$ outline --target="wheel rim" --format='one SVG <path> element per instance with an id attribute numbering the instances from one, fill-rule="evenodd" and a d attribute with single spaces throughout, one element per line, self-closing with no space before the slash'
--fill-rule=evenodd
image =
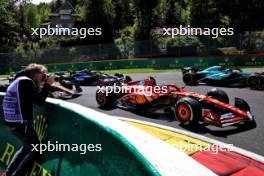
<path id="1" fill-rule="evenodd" d="M 177 108 L 177 113 L 180 120 L 184 122 L 190 121 L 191 117 L 191 111 L 189 107 L 190 106 L 188 106 L 185 104 L 179 104 Z"/>
<path id="2" fill-rule="evenodd" d="M 184 82 L 187 84 L 191 84 L 192 82 L 192 78 L 193 80 L 192 75 L 186 74 L 184 77 Z"/>
<path id="3" fill-rule="evenodd" d="M 137 96 L 136 97 L 136 102 L 139 104 L 144 104 L 145 102 L 146 101 L 144 96 L 143 95 L 139 95 Z"/>
<path id="4" fill-rule="evenodd" d="M 259 87 L 260 81 L 261 80 L 256 77 L 251 77 L 253 78 L 249 78 L 248 83 L 249 87 L 254 89 Z"/>

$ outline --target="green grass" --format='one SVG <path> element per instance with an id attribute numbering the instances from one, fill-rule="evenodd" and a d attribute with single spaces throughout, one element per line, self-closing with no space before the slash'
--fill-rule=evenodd
<path id="1" fill-rule="evenodd" d="M 0 78 L 5 78 L 10 77 L 10 75 L 0 75 Z"/>
<path id="2" fill-rule="evenodd" d="M 264 69 L 264 66 L 239 66 L 241 67 L 237 67 L 239 68 L 247 70 L 254 69 Z"/>
<path id="3" fill-rule="evenodd" d="M 110 74 L 119 73 L 127 74 L 142 73 L 148 73 L 163 72 L 175 71 L 179 71 L 179 69 L 163 69 L 147 68 L 137 68 L 133 69 L 123 69 L 107 70 L 101 70 L 102 73 Z"/>
<path id="4" fill-rule="evenodd" d="M 180 71 L 180 69 L 166 69 L 150 68 L 131 68 L 129 69 L 123 69 L 107 70 L 99 70 L 103 73 L 110 74 L 118 73 L 127 74 L 146 73 L 154 73 L 169 72 Z M 238 67 L 244 70 L 252 70 L 257 69 L 257 71 L 262 70 L 264 70 L 264 67 L 258 66 L 245 66 L 241 67 Z M 3 78 L 10 77 L 10 75 L 0 75 L 0 78 Z"/>

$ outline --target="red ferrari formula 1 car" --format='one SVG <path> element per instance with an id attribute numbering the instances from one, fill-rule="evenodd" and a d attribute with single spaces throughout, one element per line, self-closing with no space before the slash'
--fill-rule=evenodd
<path id="1" fill-rule="evenodd" d="M 235 98 L 235 105 L 229 105 L 229 99 L 226 93 L 219 89 L 213 89 L 205 95 L 193 92 L 186 92 L 184 88 L 180 88 L 175 85 L 157 85 L 154 78 L 126 83 L 122 83 L 121 87 L 115 88 L 115 85 L 109 86 L 101 86 L 96 93 L 96 98 L 97 102 L 101 108 L 112 106 L 114 106 L 129 110 L 141 110 L 145 112 L 148 111 L 152 113 L 159 110 L 164 110 L 165 112 L 172 111 L 176 119 L 183 125 L 196 125 L 202 122 L 213 125 L 223 127 L 238 124 L 243 124 L 247 126 L 256 126 L 254 118 L 246 101 L 240 98 Z"/>

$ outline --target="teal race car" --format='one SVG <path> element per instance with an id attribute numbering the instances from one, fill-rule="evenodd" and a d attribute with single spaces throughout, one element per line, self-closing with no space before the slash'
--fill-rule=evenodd
<path id="1" fill-rule="evenodd" d="M 182 68 L 183 78 L 184 83 L 187 85 L 196 85 L 200 83 L 217 86 L 238 87 L 249 87 L 252 89 L 262 89 L 264 86 L 264 72 L 261 73 L 255 72 L 242 71 L 241 69 L 237 68 L 227 68 L 220 66 L 212 66 L 202 70 L 196 69 L 192 67 L 188 67 Z"/>

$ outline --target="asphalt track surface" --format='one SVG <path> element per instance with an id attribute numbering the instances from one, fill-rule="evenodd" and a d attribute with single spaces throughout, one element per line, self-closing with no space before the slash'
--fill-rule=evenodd
<path id="1" fill-rule="evenodd" d="M 118 108 L 109 110 L 103 110 L 99 108 L 96 102 L 95 97 L 96 87 L 83 87 L 82 96 L 67 101 L 78 103 L 82 105 L 99 111 L 108 114 L 118 116 L 147 121 L 168 126 L 176 128 L 188 130 L 226 143 L 231 144 L 264 156 L 264 91 L 262 90 L 258 91 L 247 88 L 236 88 L 220 87 L 229 95 L 230 103 L 233 104 L 234 102 L 234 97 L 239 97 L 245 99 L 249 104 L 251 108 L 252 113 L 255 117 L 257 127 L 253 129 L 247 129 L 247 130 L 235 127 L 229 127 L 221 128 L 209 125 L 200 127 L 196 129 L 186 129 L 186 127 L 180 126 L 178 122 L 174 118 L 167 115 L 161 114 L 136 114 L 132 112 L 126 111 Z M 182 74 L 179 72 L 167 72 L 163 73 L 151 73 L 156 79 L 158 84 L 175 84 L 180 87 L 185 85 L 182 81 Z M 186 86 L 185 89 L 187 91 L 193 91 L 205 94 L 205 93 L 214 87 L 209 86 L 200 85 L 198 86 Z M 130 74 L 133 80 L 139 80 L 147 78 L 150 74 Z"/>

